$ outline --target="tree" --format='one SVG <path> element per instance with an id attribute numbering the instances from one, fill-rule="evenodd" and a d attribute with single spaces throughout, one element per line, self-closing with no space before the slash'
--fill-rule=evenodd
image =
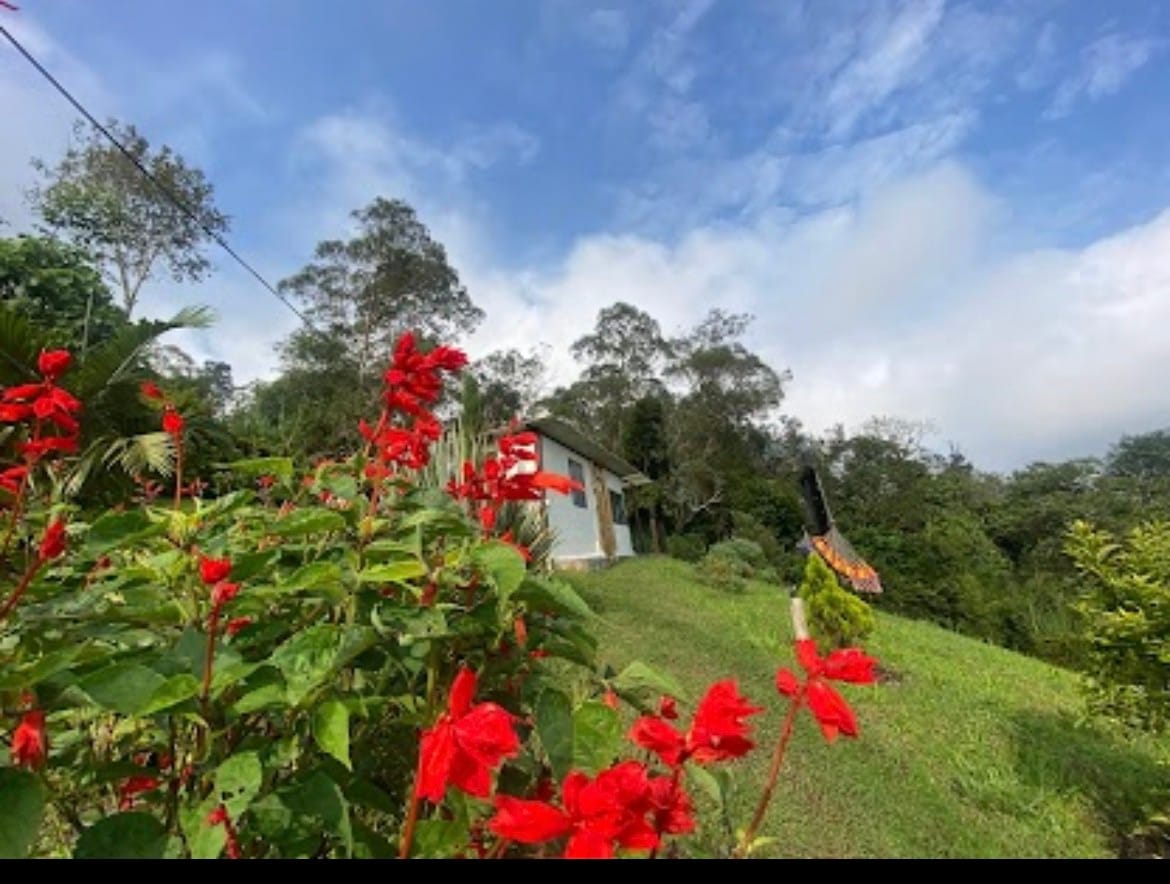
<path id="1" fill-rule="evenodd" d="M 478 397 L 478 428 L 487 429 L 503 425 L 512 419 L 528 412 L 540 397 L 546 375 L 544 360 L 539 352 L 524 353 L 514 348 L 495 351 L 473 363 L 464 374 L 465 384 L 470 383 L 475 386 Z"/>
<path id="2" fill-rule="evenodd" d="M 284 372 L 275 381 L 255 386 L 236 426 L 249 429 L 260 447 L 279 442 L 280 449 L 305 454 L 342 454 L 360 442 L 355 427 L 377 394 L 397 336 L 410 329 L 425 339 L 454 341 L 471 332 L 484 315 L 472 302 L 444 250 L 406 202 L 379 198 L 352 214 L 359 228 L 349 240 L 327 240 L 317 245 L 312 262 L 280 284 L 281 290 L 302 301 L 315 327 L 298 329 L 280 347 Z"/>
<path id="3" fill-rule="evenodd" d="M 356 235 L 347 240 L 330 240 L 318 243 L 311 263 L 280 284 L 280 289 L 303 302 L 311 319 L 327 334 L 342 340 L 363 382 L 382 370 L 396 338 L 410 329 L 428 339 L 455 341 L 471 333 L 483 318 L 483 312 L 473 304 L 455 269 L 449 263 L 445 248 L 433 238 L 408 203 L 378 197 L 368 206 L 351 214 L 359 226 Z M 295 333 L 285 349 L 286 357 L 294 361 L 303 356 L 298 342 L 315 332 L 307 329 Z"/>
<path id="4" fill-rule="evenodd" d="M 190 166 L 167 145 L 154 152 L 145 137 L 132 126 L 110 121 L 107 127 L 128 152 L 162 187 L 147 179 L 130 160 L 100 134 L 79 122 L 75 127 L 73 143 L 54 167 L 39 159 L 33 161 L 44 180 L 30 192 L 30 200 L 48 227 L 91 253 L 121 295 L 127 316 L 134 314 L 142 286 L 160 266 L 177 282 L 203 280 L 211 266 L 203 251 L 207 243 L 228 230 L 228 218 L 215 207 L 212 186 L 199 169 Z M 188 211 L 178 208 L 167 193 L 176 198 Z"/>
<path id="5" fill-rule="evenodd" d="M 93 343 L 106 340 L 129 322 L 125 312 L 116 306 L 109 290 L 87 255 L 81 249 L 54 239 L 32 236 L 21 236 L 10 239 L 0 239 L 0 302 L 47 331 L 52 344 L 81 354 Z"/>

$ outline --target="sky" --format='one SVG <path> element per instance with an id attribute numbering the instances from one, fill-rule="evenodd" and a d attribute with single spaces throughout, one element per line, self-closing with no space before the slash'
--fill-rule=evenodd
<path id="1" fill-rule="evenodd" d="M 315 243 L 351 232 L 349 213 L 380 195 L 406 199 L 443 244 L 486 320 L 464 343 L 474 357 L 498 348 L 545 346 L 553 384 L 576 376 L 568 344 L 591 329 L 600 309 L 622 299 L 650 312 L 668 334 L 682 332 L 715 306 L 755 316 L 746 343 L 775 368 L 793 372 L 782 409 L 816 433 L 838 423 L 854 431 L 875 414 L 930 423 L 933 448 L 956 447 L 984 469 L 1011 470 L 1030 462 L 1102 453 L 1121 436 L 1170 426 L 1170 67 L 1170 2 L 871 0 L 346 0 L 205 0 L 195 3 L 106 0 L 18 0 L 20 12 L 0 11 L 2 23 L 97 115 L 131 121 L 155 143 L 167 143 L 207 173 L 232 224 L 229 239 L 269 280 L 285 278 L 310 260 Z M 172 336 L 192 356 L 231 362 L 238 383 L 273 376 L 279 365 L 274 346 L 298 320 L 221 253 L 212 253 L 216 272 L 200 285 L 151 284 L 143 296 L 144 315 L 168 315 L 183 304 L 209 304 L 220 317 L 214 329 Z M 0 46 L 0 213 L 7 235 L 33 224 L 23 195 L 34 179 L 29 157 L 56 158 L 67 146 L 74 113 L 6 43 Z"/>

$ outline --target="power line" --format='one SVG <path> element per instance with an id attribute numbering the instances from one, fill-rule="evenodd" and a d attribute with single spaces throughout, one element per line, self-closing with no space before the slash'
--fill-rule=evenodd
<path id="1" fill-rule="evenodd" d="M 0 32 L 12 45 L 67 101 L 158 189 L 161 194 L 187 218 L 194 223 L 270 293 L 289 309 L 313 332 L 321 334 L 310 320 L 290 301 L 271 284 L 217 232 L 209 227 L 184 201 L 154 175 L 49 72 L 5 27 L 0 24 Z"/>

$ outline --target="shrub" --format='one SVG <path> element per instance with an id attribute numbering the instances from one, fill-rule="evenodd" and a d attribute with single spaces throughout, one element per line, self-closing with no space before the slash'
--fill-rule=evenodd
<path id="1" fill-rule="evenodd" d="M 667 554 L 674 558 L 693 563 L 698 562 L 703 556 L 707 547 L 705 539 L 700 534 L 686 534 L 682 535 L 672 535 L 666 539 Z"/>
<path id="2" fill-rule="evenodd" d="M 818 640 L 832 648 L 841 648 L 855 645 L 872 632 L 875 623 L 871 608 L 861 599 L 842 588 L 835 574 L 818 554 L 810 554 L 807 559 L 803 581 L 798 593 L 805 602 L 811 631 Z"/>
<path id="3" fill-rule="evenodd" d="M 759 546 L 765 559 L 773 566 L 780 566 L 785 558 L 785 549 L 772 531 L 753 515 L 742 511 L 733 511 L 732 518 L 734 537 L 754 542 Z"/>
<path id="4" fill-rule="evenodd" d="M 707 554 L 698 564 L 697 571 L 702 580 L 718 589 L 729 592 L 741 592 L 746 589 L 747 579 L 741 563 L 732 558 L 712 552 Z"/>

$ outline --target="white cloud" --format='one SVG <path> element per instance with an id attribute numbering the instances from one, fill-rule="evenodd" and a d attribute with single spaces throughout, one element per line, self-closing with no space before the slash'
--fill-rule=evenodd
<path id="1" fill-rule="evenodd" d="M 1063 81 L 1058 87 L 1050 105 L 1044 114 L 1045 118 L 1055 119 L 1068 115 L 1079 100 L 1093 101 L 1117 93 L 1132 76 L 1167 46 L 1165 41 L 1143 36 L 1125 36 L 1114 32 L 1096 39 L 1081 51 L 1079 70 Z"/>
<path id="2" fill-rule="evenodd" d="M 905 84 L 926 52 L 928 43 L 943 19 L 944 0 L 923 0 L 903 6 L 891 19 L 881 14 L 874 16 L 875 24 L 863 37 L 865 42 L 852 59 L 836 76 L 820 108 L 832 138 L 847 136 L 862 116 Z"/>

